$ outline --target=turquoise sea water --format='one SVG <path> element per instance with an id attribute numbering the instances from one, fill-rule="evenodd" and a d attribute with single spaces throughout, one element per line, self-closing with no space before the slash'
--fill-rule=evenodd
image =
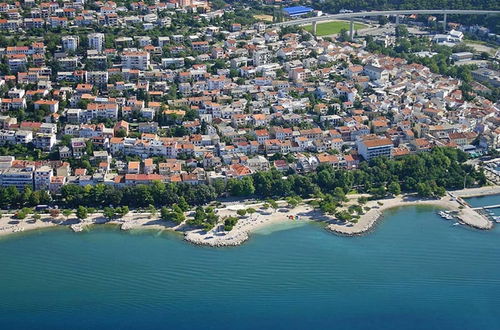
<path id="1" fill-rule="evenodd" d="M 480 231 L 453 225 L 435 215 L 436 209 L 428 207 L 410 207 L 389 211 L 373 232 L 361 237 L 338 237 L 315 224 L 293 225 L 289 228 L 277 227 L 263 230 L 240 247 L 217 249 L 190 245 L 174 234 L 138 233 L 124 233 L 114 229 L 96 229 L 90 232 L 76 234 L 62 229 L 30 233 L 0 240 L 0 329 L 159 329 L 321 329 L 500 329 L 500 230 Z"/>
<path id="2" fill-rule="evenodd" d="M 498 195 L 491 195 L 487 196 L 483 196 L 479 197 L 467 198 L 466 200 L 472 207 L 476 207 L 488 205 L 495 205 L 500 204 L 500 196 Z M 491 209 L 489 210 L 496 214 L 494 215 L 500 215 L 500 208 L 495 208 L 497 209 Z"/>

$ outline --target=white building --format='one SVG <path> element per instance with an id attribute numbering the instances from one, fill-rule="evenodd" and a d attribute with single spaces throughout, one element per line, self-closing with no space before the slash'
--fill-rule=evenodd
<path id="1" fill-rule="evenodd" d="M 104 87 L 106 86 L 108 82 L 109 76 L 107 71 L 86 71 L 85 76 L 86 74 L 86 83 L 94 85 L 100 87 Z"/>
<path id="2" fill-rule="evenodd" d="M 388 71 L 383 68 L 382 67 L 369 64 L 365 66 L 363 70 L 366 75 L 372 80 L 379 81 L 386 81 L 389 79 L 389 75 Z"/>
<path id="3" fill-rule="evenodd" d="M 105 35 L 102 33 L 93 33 L 88 35 L 88 48 L 91 49 L 97 50 L 98 52 L 102 52 L 104 48 Z"/>
<path id="4" fill-rule="evenodd" d="M 363 139 L 360 139 L 356 142 L 359 154 L 363 156 L 364 159 L 368 161 L 376 157 L 382 156 L 390 158 L 392 157 L 393 144 L 391 140 L 387 138 L 367 138 Z"/>
<path id="5" fill-rule="evenodd" d="M 64 51 L 76 51 L 79 43 L 79 38 L 78 36 L 74 36 L 71 35 L 67 36 L 63 36 L 62 39 L 62 46 Z"/>
<path id="6" fill-rule="evenodd" d="M 38 168 L 37 168 L 34 173 L 34 189 L 37 190 L 45 190 L 49 189 L 49 187 L 53 173 L 52 169 L 48 166 L 42 166 Z"/>
<path id="7" fill-rule="evenodd" d="M 44 133 L 37 133 L 33 141 L 36 148 L 39 148 L 45 151 L 50 151 L 56 143 L 56 134 Z"/>
<path id="8" fill-rule="evenodd" d="M 149 67 L 150 63 L 150 53 L 143 51 L 132 51 L 130 52 L 123 52 L 122 57 L 122 68 L 127 69 L 134 69 L 145 70 Z"/>
<path id="9" fill-rule="evenodd" d="M 0 186 L 5 187 L 14 186 L 20 190 L 27 186 L 33 189 L 33 168 L 29 167 L 24 168 L 9 168 L 0 172 Z"/>
<path id="10" fill-rule="evenodd" d="M 258 66 L 263 65 L 269 63 L 271 56 L 270 52 L 266 50 L 258 50 L 253 53 L 253 58 L 252 56 L 254 66 Z"/>

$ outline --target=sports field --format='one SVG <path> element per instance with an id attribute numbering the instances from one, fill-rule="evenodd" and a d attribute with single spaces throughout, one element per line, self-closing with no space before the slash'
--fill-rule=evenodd
<path id="1" fill-rule="evenodd" d="M 350 23 L 346 21 L 331 21 L 333 22 L 319 23 L 317 25 L 317 36 L 322 36 L 336 34 L 340 33 L 341 29 L 346 29 L 348 32 L 350 27 Z M 354 29 L 357 30 L 367 28 L 367 25 L 354 22 Z M 308 25 L 304 28 L 311 33 L 312 30 L 312 25 Z"/>
<path id="2" fill-rule="evenodd" d="M 265 15 L 263 14 L 261 15 L 254 15 L 253 17 L 258 20 L 260 20 L 266 22 L 272 22 L 273 20 L 273 16 L 269 15 Z"/>

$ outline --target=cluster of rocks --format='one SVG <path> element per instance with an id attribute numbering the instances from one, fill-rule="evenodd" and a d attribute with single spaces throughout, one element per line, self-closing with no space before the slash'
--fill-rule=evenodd
<path id="1" fill-rule="evenodd" d="M 248 240 L 249 236 L 246 232 L 241 232 L 235 235 L 231 235 L 230 233 L 226 233 L 219 236 L 209 236 L 209 234 L 202 235 L 197 232 L 190 231 L 185 233 L 185 240 L 191 243 L 198 245 L 206 245 L 214 247 L 237 246 Z"/>

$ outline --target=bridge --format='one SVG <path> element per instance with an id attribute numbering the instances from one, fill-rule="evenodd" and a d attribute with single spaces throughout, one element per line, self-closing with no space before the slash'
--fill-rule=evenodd
<path id="1" fill-rule="evenodd" d="M 281 22 L 272 24 L 272 26 L 280 27 L 298 25 L 303 25 L 312 24 L 313 34 L 316 34 L 318 22 L 330 21 L 342 19 L 350 19 L 350 37 L 353 37 L 354 28 L 353 19 L 357 18 L 379 16 L 383 16 L 387 15 L 396 16 L 396 24 L 399 24 L 399 15 L 423 14 L 426 15 L 443 15 L 443 26 L 446 31 L 447 15 L 496 15 L 500 14 L 500 11 L 486 10 L 454 10 L 442 9 L 440 10 L 402 10 L 380 11 L 373 11 L 357 12 L 337 14 L 333 14 L 316 17 L 312 17 Z"/>

